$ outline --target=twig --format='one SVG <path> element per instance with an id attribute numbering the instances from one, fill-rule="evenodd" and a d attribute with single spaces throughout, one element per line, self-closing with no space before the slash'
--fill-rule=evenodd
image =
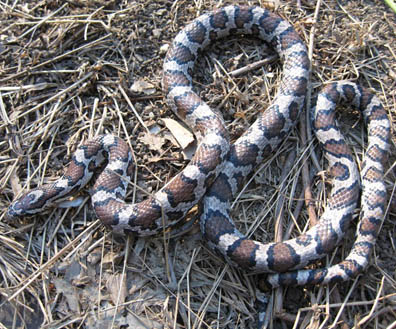
<path id="1" fill-rule="evenodd" d="M 233 77 L 236 77 L 245 73 L 253 70 L 266 64 L 274 62 L 277 58 L 278 60 L 278 55 L 271 55 L 266 58 L 247 65 L 243 67 L 230 72 L 228 74 Z"/>

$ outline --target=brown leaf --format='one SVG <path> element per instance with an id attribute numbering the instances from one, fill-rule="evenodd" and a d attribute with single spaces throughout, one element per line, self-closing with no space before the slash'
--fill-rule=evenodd
<path id="1" fill-rule="evenodd" d="M 114 305 L 118 305 L 124 303 L 126 299 L 127 295 L 126 279 L 126 275 L 124 275 L 119 273 L 117 274 L 111 274 L 106 282 L 106 286 L 110 294 L 111 299 Z"/>

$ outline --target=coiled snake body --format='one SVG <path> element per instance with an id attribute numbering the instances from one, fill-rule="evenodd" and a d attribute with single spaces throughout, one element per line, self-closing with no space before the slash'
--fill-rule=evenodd
<path id="1" fill-rule="evenodd" d="M 86 142 L 77 149 L 64 176 L 55 183 L 34 189 L 14 201 L 6 212 L 9 218 L 37 213 L 53 205 L 58 199 L 83 187 L 92 176 L 93 168 L 99 165 L 107 154 L 109 162 L 93 188 L 92 203 L 97 216 L 108 226 L 118 233 L 133 231 L 143 234 L 152 234 L 166 226 L 172 225 L 203 197 L 203 210 L 201 218 L 201 229 L 210 246 L 219 251 L 232 263 L 254 271 L 275 273 L 284 272 L 303 267 L 309 262 L 326 254 L 340 241 L 353 212 L 359 193 L 358 173 L 344 142 L 334 127 L 332 107 L 337 101 L 337 97 L 343 98 L 359 107 L 369 122 L 369 144 L 363 174 L 363 215 L 358 232 L 358 238 L 350 258 L 329 276 L 329 272 L 292 272 L 270 277 L 270 282 L 274 285 L 281 283 L 308 283 L 331 280 L 349 276 L 364 267 L 375 238 L 376 230 L 384 212 L 385 192 L 382 180 L 382 162 L 388 146 L 389 122 L 377 98 L 351 83 L 330 85 L 319 98 L 314 126 L 319 133 L 324 133 L 321 142 L 326 150 L 334 183 L 329 203 L 319 223 L 299 238 L 281 243 L 265 245 L 248 239 L 237 230 L 228 214 L 229 201 L 237 192 L 246 176 L 268 155 L 276 148 L 295 124 L 304 103 L 309 69 L 309 63 L 306 47 L 290 24 L 267 10 L 256 7 L 229 6 L 201 16 L 185 27 L 176 37 L 167 54 L 164 64 L 163 87 L 170 105 L 177 115 L 191 127 L 199 141 L 197 151 L 189 165 L 159 191 L 141 203 L 130 205 L 124 202 L 127 184 L 122 177 L 130 175 L 132 170 L 131 152 L 126 143 L 117 137 L 106 135 L 96 137 Z M 283 75 L 278 92 L 271 106 L 259 116 L 254 124 L 230 147 L 227 132 L 222 119 L 205 104 L 193 90 L 191 72 L 199 52 L 214 40 L 234 33 L 253 35 L 267 42 L 276 49 L 283 63 Z"/>

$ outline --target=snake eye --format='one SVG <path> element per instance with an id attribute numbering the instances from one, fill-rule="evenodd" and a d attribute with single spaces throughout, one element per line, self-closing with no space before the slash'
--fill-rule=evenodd
<path id="1" fill-rule="evenodd" d="M 26 201 L 30 203 L 31 202 L 35 202 L 33 201 L 37 198 L 36 197 L 34 193 L 29 193 L 26 197 Z"/>
<path id="2" fill-rule="evenodd" d="M 38 202 L 42 194 L 42 192 L 37 190 L 33 191 L 31 191 L 21 198 L 21 202 L 24 204 L 24 208 L 28 209 L 35 208 L 37 207 L 36 203 Z"/>

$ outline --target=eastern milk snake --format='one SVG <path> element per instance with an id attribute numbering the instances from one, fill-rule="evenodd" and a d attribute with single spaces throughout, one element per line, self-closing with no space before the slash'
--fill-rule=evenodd
<path id="1" fill-rule="evenodd" d="M 82 188 L 90 179 L 95 168 L 108 156 L 108 164 L 95 183 L 92 194 L 92 204 L 97 216 L 117 233 L 136 232 L 143 235 L 152 234 L 175 223 L 185 215 L 190 208 L 203 198 L 203 211 L 201 217 L 201 229 L 210 246 L 224 255 L 229 262 L 247 270 L 272 273 L 268 281 L 273 285 L 318 283 L 350 278 L 360 272 L 366 265 L 384 214 L 386 194 L 383 178 L 383 163 L 387 152 L 390 127 L 386 113 L 376 97 L 353 83 L 334 83 L 327 86 L 319 94 L 313 121 L 313 126 L 326 154 L 333 179 L 333 186 L 327 206 L 318 224 L 297 238 L 280 243 L 263 244 L 248 239 L 238 231 L 229 216 L 230 201 L 240 188 L 246 176 L 276 148 L 295 124 L 304 104 L 310 65 L 306 47 L 290 24 L 276 15 L 262 8 L 229 6 L 201 16 L 185 27 L 176 37 L 164 61 L 163 88 L 172 109 L 194 132 L 199 142 L 196 153 L 188 166 L 161 189 L 143 202 L 136 204 L 126 204 L 124 200 L 127 186 L 127 179 L 133 170 L 131 152 L 124 141 L 111 135 L 98 136 L 79 146 L 62 178 L 50 185 L 46 185 L 27 192 L 12 203 L 7 212 L 8 218 L 38 213 L 55 204 L 57 200 Z M 203 102 L 193 90 L 191 73 L 200 50 L 208 46 L 212 41 L 235 33 L 252 35 L 265 41 L 276 49 L 283 64 L 283 75 L 278 92 L 271 106 L 257 118 L 256 122 L 231 146 L 223 120 Z M 334 107 L 340 100 L 355 106 L 363 115 L 368 124 L 368 146 L 361 172 L 362 184 L 362 210 L 357 232 L 357 238 L 350 254 L 344 262 L 326 269 L 294 271 L 327 254 L 340 242 L 350 221 L 359 196 L 359 173 L 350 153 L 334 122 Z"/>

